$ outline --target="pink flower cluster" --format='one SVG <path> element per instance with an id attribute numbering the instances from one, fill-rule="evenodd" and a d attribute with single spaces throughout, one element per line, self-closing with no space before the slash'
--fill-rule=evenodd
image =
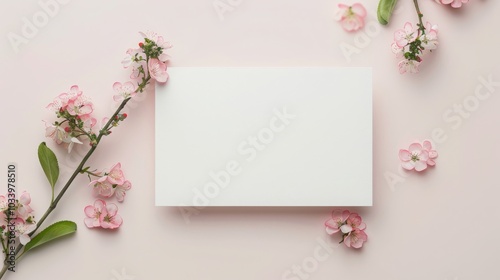
<path id="1" fill-rule="evenodd" d="M 93 104 L 90 99 L 84 95 L 77 85 L 73 85 L 68 93 L 62 93 L 53 100 L 47 107 L 55 112 L 58 118 L 62 118 L 64 120 L 51 123 L 45 122 L 46 127 L 45 132 L 45 136 L 53 139 L 58 144 L 64 143 L 68 145 L 68 152 L 70 152 L 75 144 L 83 144 L 79 138 L 89 134 L 96 123 L 96 119 L 92 115 L 94 108 Z"/>
<path id="2" fill-rule="evenodd" d="M 341 244 L 342 242 L 348 247 L 356 248 L 360 248 L 364 245 L 362 244 L 367 241 L 367 236 L 365 232 L 366 226 L 361 217 L 356 213 L 352 213 L 347 210 L 342 211 L 338 210 L 334 210 L 330 219 L 325 222 L 326 232 L 331 235 L 341 231 L 342 237 Z"/>
<path id="3" fill-rule="evenodd" d="M 119 202 L 123 202 L 127 191 L 131 189 L 131 183 L 125 179 L 123 172 L 121 168 L 121 163 L 116 163 L 118 164 L 113 165 L 108 172 L 102 171 L 103 172 L 93 173 L 96 175 L 100 174 L 104 174 L 104 175 L 95 180 L 90 182 L 89 186 L 93 186 L 93 194 L 96 196 L 100 196 L 104 198 L 111 198 L 114 194 Z"/>
<path id="4" fill-rule="evenodd" d="M 118 213 L 118 208 L 114 203 L 108 204 L 102 200 L 99 199 L 94 202 L 94 205 L 89 205 L 84 208 L 84 211 L 87 217 L 84 219 L 85 225 L 89 228 L 96 228 L 100 227 L 106 229 L 115 229 L 121 226 L 122 222 L 122 218 Z"/>
<path id="5" fill-rule="evenodd" d="M 30 206 L 31 200 L 29 193 L 23 192 L 19 198 L 12 203 L 10 195 L 6 196 L 0 194 L 0 228 L 2 241 L 8 239 L 10 232 L 15 231 L 15 238 L 19 238 L 20 243 L 24 245 L 28 243 L 31 239 L 29 235 L 36 227 L 36 223 L 34 219 L 33 210 Z M 14 229 L 8 224 L 9 218 L 14 224 Z"/>
<path id="6" fill-rule="evenodd" d="M 162 83 L 167 82 L 168 76 L 166 62 L 171 58 L 164 51 L 172 47 L 172 46 L 169 42 L 165 41 L 163 37 L 154 32 L 139 32 L 143 37 L 145 42 L 139 42 L 139 48 L 132 48 L 127 50 L 125 59 L 121 62 L 124 68 L 132 67 L 132 73 L 130 78 L 135 80 L 144 78 L 146 75 L 145 71 L 148 71 L 152 79 Z M 150 57 L 148 62 L 146 59 L 147 54 Z"/>
<path id="7" fill-rule="evenodd" d="M 354 31 L 361 29 L 364 25 L 364 21 L 367 15 L 367 11 L 363 5 L 359 3 L 356 3 L 350 6 L 343 4 L 338 4 L 338 8 L 335 14 L 334 19 L 337 21 L 339 21 L 343 29 L 349 32 Z"/>
<path id="8" fill-rule="evenodd" d="M 462 5 L 467 3 L 470 1 L 468 0 L 436 0 L 434 1 L 440 4 L 449 5 L 454 8 L 458 8 L 462 7 Z"/>
<path id="9" fill-rule="evenodd" d="M 431 142 L 426 139 L 422 144 L 415 142 L 410 145 L 408 150 L 404 149 L 400 149 L 399 154 L 399 158 L 401 162 L 402 167 L 407 170 L 415 170 L 419 172 L 425 170 L 429 166 L 435 166 L 435 160 L 438 156 L 437 151 L 433 149 Z"/>
<path id="10" fill-rule="evenodd" d="M 419 25 L 416 30 L 411 23 L 406 22 L 403 29 L 397 30 L 394 35 L 394 41 L 391 46 L 393 51 L 400 60 L 398 64 L 400 74 L 408 73 L 417 73 L 419 65 L 422 63 L 422 55 L 427 51 L 431 52 L 437 48 L 438 42 L 437 38 L 438 30 L 436 25 L 431 25 L 428 21 L 425 27 Z"/>

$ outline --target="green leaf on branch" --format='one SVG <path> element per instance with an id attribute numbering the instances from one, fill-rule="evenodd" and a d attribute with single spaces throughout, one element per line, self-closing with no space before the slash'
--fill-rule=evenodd
<path id="1" fill-rule="evenodd" d="M 388 24 L 392 14 L 395 6 L 397 2 L 397 0 L 380 0 L 378 7 L 377 12 L 378 21 L 382 24 L 384 25 Z"/>
<path id="2" fill-rule="evenodd" d="M 23 254 L 32 249 L 51 241 L 72 233 L 76 232 L 77 228 L 76 222 L 68 221 L 59 221 L 49 226 L 42 231 L 33 238 L 25 245 Z"/>
<path id="3" fill-rule="evenodd" d="M 53 191 L 55 185 L 58 179 L 59 173 L 59 168 L 57 159 L 54 153 L 51 149 L 47 147 L 45 142 L 42 142 L 38 148 L 38 157 L 42 168 L 51 186 Z"/>

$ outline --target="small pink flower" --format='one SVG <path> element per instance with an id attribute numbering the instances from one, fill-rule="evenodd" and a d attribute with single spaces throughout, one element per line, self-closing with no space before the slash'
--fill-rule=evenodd
<path id="1" fill-rule="evenodd" d="M 27 192 L 23 192 L 19 198 L 17 209 L 18 218 L 19 217 L 25 220 L 28 220 L 31 215 L 30 215 L 33 211 L 33 210 L 30 205 L 31 201 L 31 198 L 29 193 Z"/>
<path id="2" fill-rule="evenodd" d="M 97 180 L 92 181 L 88 184 L 93 187 L 93 194 L 96 196 L 100 196 L 106 198 L 113 196 L 115 189 L 114 189 L 112 184 L 107 180 L 107 177 L 102 177 Z"/>
<path id="3" fill-rule="evenodd" d="M 423 47 L 427 50 L 433 50 L 437 48 L 438 42 L 437 36 L 438 34 L 438 26 L 436 25 L 432 25 L 431 23 L 427 22 L 425 29 L 425 33 L 420 39 L 422 42 L 422 47 Z"/>
<path id="4" fill-rule="evenodd" d="M 400 29 L 395 32 L 394 37 L 395 43 L 401 48 L 405 46 L 414 41 L 418 36 L 418 32 L 414 31 L 413 28 L 412 24 L 410 22 L 406 22 L 404 26 L 404 29 Z"/>
<path id="5" fill-rule="evenodd" d="M 341 228 L 342 233 L 349 233 L 355 230 L 364 230 L 366 227 L 365 223 L 362 222 L 362 218 L 356 213 L 351 213 L 347 219 L 345 223 Z"/>
<path id="6" fill-rule="evenodd" d="M 349 32 L 358 30 L 364 26 L 364 20 L 367 14 L 365 7 L 361 3 L 356 3 L 350 6 L 343 4 L 338 4 L 338 9 L 335 15 L 334 19 L 340 22 L 343 29 Z"/>
<path id="7" fill-rule="evenodd" d="M 130 190 L 131 188 L 131 184 L 129 181 L 125 181 L 122 185 L 117 185 L 115 188 L 115 195 L 117 199 L 119 202 L 123 202 L 126 195 L 126 191 Z"/>
<path id="8" fill-rule="evenodd" d="M 421 63 L 421 61 L 417 61 L 413 60 L 403 59 L 398 64 L 400 74 L 404 74 L 408 72 L 411 73 L 418 73 L 419 69 L 418 68 Z"/>
<path id="9" fill-rule="evenodd" d="M 77 99 L 71 100 L 67 103 L 67 110 L 70 115 L 74 116 L 85 117 L 90 115 L 93 111 L 93 104 L 88 97 L 84 96 L 85 95 L 80 95 Z"/>
<path id="10" fill-rule="evenodd" d="M 111 167 L 111 169 L 107 174 L 107 181 L 112 184 L 115 185 L 120 185 L 124 184 L 125 180 L 125 178 L 122 170 L 121 169 L 121 163 L 117 163 Z"/>
<path id="11" fill-rule="evenodd" d="M 89 228 L 100 227 L 101 214 L 105 211 L 106 203 L 102 200 L 99 199 L 95 201 L 93 206 L 89 205 L 84 208 L 84 211 L 87 217 L 84 220 L 85 225 Z"/>
<path id="12" fill-rule="evenodd" d="M 332 217 L 325 222 L 326 230 L 327 233 L 331 235 L 340 231 L 342 226 L 343 226 L 350 215 L 350 212 L 347 210 L 342 211 L 338 210 L 336 210 L 332 212 Z"/>
<path id="13" fill-rule="evenodd" d="M 31 239 L 29 235 L 29 233 L 30 233 L 35 230 L 36 226 L 36 224 L 32 223 L 28 223 L 24 221 L 24 220 L 20 218 L 16 218 L 14 221 L 15 225 L 15 230 L 16 234 L 19 238 L 20 242 L 22 245 L 26 245 Z"/>
<path id="14" fill-rule="evenodd" d="M 113 97 L 115 101 L 120 102 L 127 98 L 134 97 L 136 94 L 136 88 L 132 82 L 127 82 L 122 85 L 121 83 L 117 82 L 116 81 L 113 85 L 113 89 L 114 89 L 116 93 Z"/>
<path id="15" fill-rule="evenodd" d="M 356 248 L 357 249 L 362 247 L 363 243 L 367 241 L 367 236 L 364 230 L 359 229 L 355 229 L 349 233 L 344 239 L 344 244 L 348 247 Z"/>
<path id="16" fill-rule="evenodd" d="M 57 144 L 61 144 L 68 137 L 68 133 L 59 125 L 55 125 L 45 122 L 46 129 L 45 130 L 45 136 L 49 138 L 52 138 Z"/>
<path id="17" fill-rule="evenodd" d="M 122 222 L 123 222 L 121 216 L 117 214 L 118 210 L 118 208 L 115 204 L 111 203 L 112 204 L 105 205 L 105 207 L 102 212 L 100 216 L 100 225 L 102 228 L 109 229 L 115 229 L 121 226 Z"/>
<path id="18" fill-rule="evenodd" d="M 414 169 L 419 172 L 425 170 L 427 167 L 427 162 L 429 158 L 429 153 L 420 143 L 416 142 L 411 144 L 408 150 L 402 149 L 399 152 L 399 159 L 400 157 L 402 167 L 407 170 L 412 170 Z"/>
<path id="19" fill-rule="evenodd" d="M 427 140 L 426 139 L 423 143 L 423 148 L 427 151 L 429 155 L 429 159 L 427 161 L 427 165 L 432 166 L 436 165 L 435 164 L 435 160 L 438 156 L 438 155 L 437 151 L 433 149 L 431 142 Z"/>
<path id="20" fill-rule="evenodd" d="M 167 68 L 165 63 L 156 58 L 151 58 L 150 60 L 149 58 L 148 66 L 149 72 L 152 78 L 158 82 L 162 83 L 166 82 L 169 76 L 166 70 Z"/>
<path id="21" fill-rule="evenodd" d="M 459 8 L 463 6 L 461 5 L 468 3 L 469 0 L 436 0 L 436 2 L 441 3 L 446 5 L 449 4 L 454 8 Z"/>

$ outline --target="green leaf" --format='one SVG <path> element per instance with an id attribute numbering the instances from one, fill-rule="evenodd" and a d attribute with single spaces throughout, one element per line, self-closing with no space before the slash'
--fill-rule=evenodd
<path id="1" fill-rule="evenodd" d="M 389 23 L 390 18 L 393 12 L 395 6 L 397 2 L 397 0 L 380 0 L 377 11 L 377 14 L 378 20 L 381 24 L 385 25 Z"/>
<path id="2" fill-rule="evenodd" d="M 32 249 L 51 241 L 72 233 L 76 232 L 77 228 L 76 222 L 68 221 L 59 221 L 49 226 L 42 231 L 33 238 L 25 245 L 23 254 Z"/>
<path id="3" fill-rule="evenodd" d="M 38 157 L 42 168 L 53 190 L 56 183 L 58 179 L 59 173 L 59 168 L 57 159 L 55 155 L 51 149 L 47 147 L 45 142 L 42 142 L 38 148 Z"/>

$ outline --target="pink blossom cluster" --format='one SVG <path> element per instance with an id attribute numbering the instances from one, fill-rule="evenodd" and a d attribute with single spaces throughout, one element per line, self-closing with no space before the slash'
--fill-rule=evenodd
<path id="1" fill-rule="evenodd" d="M 462 5 L 467 3 L 470 1 L 468 0 L 433 0 L 436 2 L 440 4 L 449 5 L 454 8 L 458 8 L 462 7 Z"/>
<path id="2" fill-rule="evenodd" d="M 99 199 L 94 202 L 94 205 L 89 205 L 84 208 L 84 211 L 87 217 L 84 220 L 85 225 L 89 228 L 96 228 L 100 227 L 106 229 L 115 229 L 121 226 L 122 222 L 122 218 L 118 213 L 118 207 L 112 203 L 108 204 L 104 201 Z"/>
<path id="3" fill-rule="evenodd" d="M 90 182 L 89 186 L 93 186 L 93 195 L 105 198 L 109 198 L 115 195 L 119 202 L 123 202 L 127 191 L 131 189 L 131 183 L 125 179 L 124 174 L 121 168 L 121 163 L 116 163 L 118 164 L 113 165 L 109 171 L 104 171 L 96 173 L 93 173 L 94 175 L 103 174 L 102 176 L 97 179 Z"/>
<path id="4" fill-rule="evenodd" d="M 398 64 L 400 74 L 408 73 L 417 73 L 419 65 L 422 63 L 422 55 L 426 52 L 431 52 L 437 48 L 438 42 L 437 38 L 438 30 L 437 26 L 433 25 L 428 22 L 425 27 L 417 23 L 417 29 L 414 29 L 412 23 L 406 22 L 403 29 L 397 30 L 394 35 L 394 41 L 391 46 L 393 51 L 400 60 Z"/>
<path id="5" fill-rule="evenodd" d="M 77 85 L 73 85 L 68 92 L 62 93 L 55 98 L 51 103 L 47 105 L 47 108 L 55 112 L 59 120 L 52 123 L 45 122 L 46 127 L 45 132 L 45 136 L 53 139 L 58 144 L 64 143 L 68 145 L 68 152 L 70 152 L 75 144 L 82 144 L 81 139 L 83 137 L 88 137 L 96 123 L 96 119 L 92 115 L 94 108 L 93 104 L 90 99 L 81 91 Z"/>
<path id="6" fill-rule="evenodd" d="M 429 166 L 435 166 L 435 160 L 438 156 L 437 151 L 432 147 L 432 143 L 426 139 L 422 144 L 415 142 L 410 145 L 408 149 L 400 149 L 399 154 L 399 158 L 401 162 L 402 167 L 407 170 L 415 170 L 419 172 L 425 170 Z"/>
<path id="7" fill-rule="evenodd" d="M 361 29 L 364 25 L 364 21 L 367 15 L 367 11 L 363 5 L 359 3 L 356 3 L 350 6 L 343 4 L 338 4 L 338 8 L 335 14 L 334 19 L 337 21 L 339 21 L 343 29 L 349 32 L 354 31 Z"/>
<path id="8" fill-rule="evenodd" d="M 0 229 L 2 242 L 6 241 L 11 233 L 11 232 L 15 232 L 15 237 L 19 239 L 20 243 L 24 245 L 28 243 L 31 239 L 29 234 L 36 229 L 36 223 L 34 219 L 34 212 L 30 205 L 31 201 L 31 198 L 28 192 L 23 192 L 18 199 L 11 198 L 10 195 L 6 196 L 0 194 Z M 14 229 L 10 228 L 13 223 L 14 225 Z"/>
<path id="9" fill-rule="evenodd" d="M 167 81 L 168 76 L 166 63 L 171 57 L 163 51 L 172 47 L 172 46 L 169 42 L 165 41 L 163 37 L 154 32 L 140 32 L 144 39 L 144 42 L 139 42 L 139 48 L 131 48 L 127 50 L 125 59 L 122 62 L 123 67 L 132 69 L 131 79 L 138 80 L 145 78 L 147 71 L 153 80 L 163 83 Z M 149 56 L 149 60 L 145 59 Z"/>
<path id="10" fill-rule="evenodd" d="M 325 222 L 326 232 L 331 235 L 341 231 L 342 237 L 341 244 L 342 242 L 348 247 L 356 248 L 360 248 L 364 245 L 362 244 L 367 241 L 367 236 L 365 232 L 366 226 L 361 217 L 356 213 L 352 213 L 347 210 L 342 211 L 338 210 L 334 210 L 332 213 L 331 218 Z"/>

